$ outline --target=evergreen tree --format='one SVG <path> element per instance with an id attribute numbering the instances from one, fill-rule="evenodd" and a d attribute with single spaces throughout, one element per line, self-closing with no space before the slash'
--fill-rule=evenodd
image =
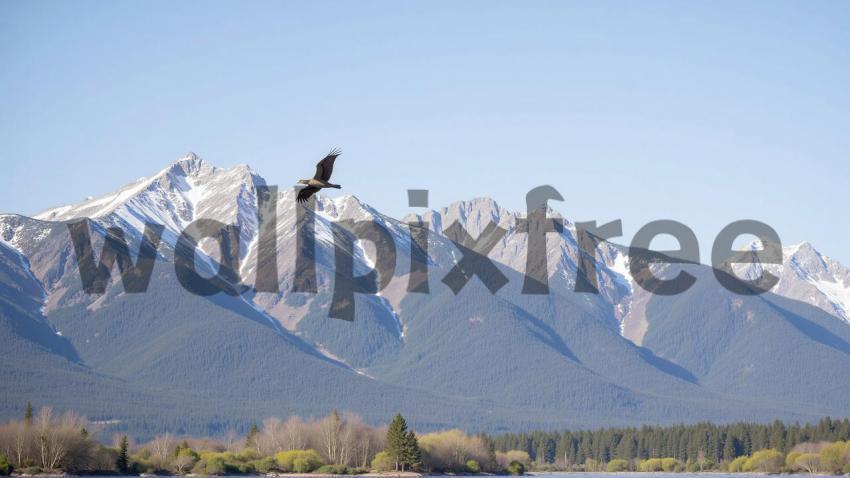
<path id="1" fill-rule="evenodd" d="M 731 461 L 738 456 L 737 449 L 734 436 L 730 432 L 725 435 L 723 450 L 722 455 L 723 460 Z"/>
<path id="2" fill-rule="evenodd" d="M 785 436 L 786 432 L 784 424 L 780 420 L 776 420 L 771 426 L 770 432 L 768 438 L 768 447 L 771 448 L 777 449 L 781 451 L 785 451 Z"/>
<path id="3" fill-rule="evenodd" d="M 259 429 L 257 424 L 253 423 L 246 437 L 244 448 L 256 448 L 258 436 L 259 436 Z"/>
<path id="4" fill-rule="evenodd" d="M 404 448 L 404 463 L 410 471 L 420 471 L 422 468 L 422 455 L 415 433 L 412 431 L 408 431 L 405 435 Z"/>
<path id="5" fill-rule="evenodd" d="M 815 424 L 787 424 L 777 420 L 769 424 L 742 422 L 718 425 L 707 423 L 666 426 L 643 426 L 639 428 L 607 428 L 592 430 L 552 432 L 511 433 L 487 437 L 496 451 L 524 450 L 538 463 L 568 462 L 574 464 L 582 464 L 588 459 L 605 462 L 615 458 L 627 460 L 672 457 L 684 462 L 693 464 L 707 460 L 717 464 L 731 461 L 738 457 L 763 449 L 774 448 L 786 453 L 796 445 L 802 443 L 834 442 L 850 440 L 850 419 L 834 419 L 826 417 Z"/>
<path id="6" fill-rule="evenodd" d="M 177 447 L 175 451 L 175 455 L 179 455 L 179 454 L 181 450 L 189 450 L 191 449 L 189 444 L 187 440 L 183 440 Z"/>
<path id="7" fill-rule="evenodd" d="M 388 428 L 386 439 L 386 451 L 390 457 L 395 463 L 395 467 L 396 471 L 404 471 L 405 450 L 409 442 L 407 426 L 406 422 L 399 412 L 394 418 Z"/>
<path id="8" fill-rule="evenodd" d="M 119 452 L 118 456 L 116 460 L 116 467 L 120 473 L 127 473 L 129 466 L 128 447 L 129 449 L 128 437 L 125 435 L 123 435 L 120 442 L 119 447 Z"/>
<path id="9" fill-rule="evenodd" d="M 27 427 L 31 426 L 33 422 L 33 409 L 31 403 L 27 401 L 25 406 L 24 417 L 24 421 Z"/>

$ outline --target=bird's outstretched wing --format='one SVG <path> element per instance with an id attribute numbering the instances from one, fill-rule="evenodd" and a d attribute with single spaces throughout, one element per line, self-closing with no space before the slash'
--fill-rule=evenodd
<path id="1" fill-rule="evenodd" d="M 330 180 L 336 158 L 341 155 L 341 151 L 335 148 L 329 152 L 327 156 L 317 163 L 314 179 L 325 181 L 329 181 Z"/>
<path id="2" fill-rule="evenodd" d="M 308 199 L 321 188 L 311 186 L 307 186 L 307 187 L 300 189 L 296 198 L 297 203 L 306 203 Z"/>

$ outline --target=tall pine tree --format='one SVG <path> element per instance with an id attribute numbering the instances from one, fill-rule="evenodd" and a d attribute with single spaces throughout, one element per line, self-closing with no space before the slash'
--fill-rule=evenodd
<path id="1" fill-rule="evenodd" d="M 417 438 L 413 431 L 406 431 L 404 443 L 404 463 L 410 471 L 420 471 L 423 467 L 421 451 L 419 447 Z"/>
<path id="2" fill-rule="evenodd" d="M 25 405 L 24 418 L 24 422 L 28 427 L 32 425 L 33 421 L 33 409 L 31 404 L 28 400 Z"/>
<path id="3" fill-rule="evenodd" d="M 257 444 L 257 440 L 259 435 L 259 429 L 257 424 L 253 423 L 246 437 L 245 441 L 244 448 L 249 449 L 256 448 Z"/>
<path id="4" fill-rule="evenodd" d="M 404 471 L 405 459 L 407 458 L 406 451 L 408 448 L 409 440 L 407 426 L 406 422 L 400 413 L 397 414 L 389 425 L 386 437 L 386 452 L 395 463 L 395 471 Z"/>
<path id="5" fill-rule="evenodd" d="M 129 467 L 128 448 L 129 448 L 128 437 L 125 435 L 123 435 L 120 441 L 119 447 L 119 451 L 118 456 L 116 460 L 116 467 L 120 473 L 127 473 Z"/>

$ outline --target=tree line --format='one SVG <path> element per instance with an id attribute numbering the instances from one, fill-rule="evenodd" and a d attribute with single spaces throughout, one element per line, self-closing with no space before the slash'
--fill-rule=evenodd
<path id="1" fill-rule="evenodd" d="M 631 460 L 670 457 L 685 462 L 696 462 L 701 456 L 716 463 L 730 462 L 738 457 L 750 455 L 755 451 L 766 449 L 775 449 L 782 453 L 787 453 L 796 446 L 803 443 L 834 442 L 850 440 L 850 422 L 847 418 L 839 420 L 826 417 L 814 424 L 786 424 L 778 420 L 768 424 L 742 422 L 729 424 L 700 423 L 689 425 L 651 426 L 572 431 L 549 432 L 511 433 L 498 435 L 491 438 L 495 450 L 522 450 L 528 453 L 532 460 L 540 464 L 582 464 L 588 459 L 606 463 L 614 459 Z"/>
<path id="2" fill-rule="evenodd" d="M 101 428 L 71 411 L 60 415 L 47 406 L 35 413 L 29 403 L 22 418 L 0 425 L 0 474 L 34 474 L 43 472 L 204 475 L 291 473 L 357 474 L 369 471 L 382 472 L 471 473 L 523 474 L 527 470 L 616 471 L 743 471 L 850 472 L 850 421 L 825 418 L 814 425 L 737 423 L 727 425 L 701 424 L 554 432 L 510 433 L 492 436 L 484 433 L 474 435 L 455 429 L 419 434 L 410 429 L 400 413 L 386 427 L 367 424 L 355 414 L 333 412 L 326 417 L 306 419 L 294 416 L 283 419 L 272 416 L 253 426 L 245 436 L 230 432 L 216 438 L 181 436 L 165 433 L 139 444 L 126 435 L 103 437 Z"/>
<path id="3" fill-rule="evenodd" d="M 367 425 L 358 415 L 333 412 L 326 417 L 313 419 L 271 417 L 253 426 L 244 437 L 231 432 L 216 438 L 175 436 L 167 432 L 141 444 L 126 435 L 113 436 L 109 444 L 102 443 L 98 427 L 75 413 L 57 414 L 48 406 L 36 413 L 28 403 L 23 418 L 0 425 L 0 475 L 15 472 L 22 474 L 54 473 L 177 474 L 220 475 L 281 473 L 358 474 L 370 471 L 385 472 L 523 472 L 524 464 L 501 461 L 482 437 L 468 435 L 457 429 L 419 435 L 409 428 L 401 414 L 397 414 L 388 426 Z"/>

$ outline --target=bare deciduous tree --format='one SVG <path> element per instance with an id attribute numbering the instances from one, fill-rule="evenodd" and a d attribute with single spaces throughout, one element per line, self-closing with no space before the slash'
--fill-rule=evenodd
<path id="1" fill-rule="evenodd" d="M 265 454 L 269 455 L 277 453 L 284 450 L 283 445 L 285 440 L 284 433 L 284 426 L 280 419 L 276 417 L 271 417 L 264 420 L 261 432 L 257 439 L 261 454 Z"/>
<path id="2" fill-rule="evenodd" d="M 229 428 L 223 437 L 223 445 L 225 450 L 233 452 L 237 450 L 238 446 L 238 435 L 235 429 Z"/>
<path id="3" fill-rule="evenodd" d="M 342 441 L 344 428 L 345 426 L 341 418 L 335 409 L 331 415 L 321 421 L 321 426 L 320 424 L 323 452 L 329 463 L 336 464 L 342 464 L 343 445 Z"/>
<path id="4" fill-rule="evenodd" d="M 172 463 L 174 470 L 179 474 L 186 472 L 195 462 L 194 457 L 186 454 L 182 454 L 177 456 Z"/>
<path id="5" fill-rule="evenodd" d="M 284 433 L 286 437 L 286 443 L 284 447 L 285 450 L 303 449 L 306 448 L 308 439 L 307 426 L 301 419 L 300 417 L 294 416 L 288 418 L 284 424 Z"/>
<path id="6" fill-rule="evenodd" d="M 0 427 L 0 453 L 7 457 L 15 467 L 20 467 L 32 457 L 34 436 L 32 429 L 28 426 L 21 422 L 11 422 Z"/>
<path id="7" fill-rule="evenodd" d="M 150 442 L 149 447 L 151 454 L 151 458 L 154 464 L 161 469 L 166 469 L 171 448 L 172 440 L 169 433 L 165 433 L 164 435 L 160 435 L 156 437 Z"/>
<path id="8" fill-rule="evenodd" d="M 448 431 L 426 434 L 419 438 L 419 443 L 423 452 L 423 459 L 428 467 L 439 470 L 456 469 L 463 468 L 468 460 L 474 460 L 483 466 L 488 466 L 491 459 L 488 448 L 479 437 L 469 436 L 461 430 L 454 429 Z"/>

